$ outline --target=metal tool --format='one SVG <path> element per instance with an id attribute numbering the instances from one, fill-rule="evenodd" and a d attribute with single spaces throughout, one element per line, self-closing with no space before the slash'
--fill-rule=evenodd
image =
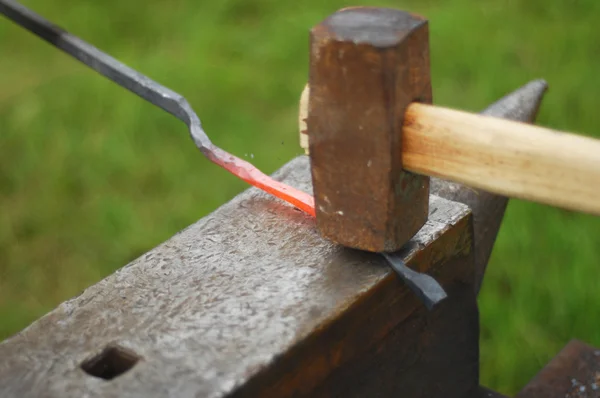
<path id="1" fill-rule="evenodd" d="M 306 130 L 312 167 L 313 185 L 318 228 L 322 236 L 345 246 L 375 252 L 399 250 L 423 225 L 428 218 L 429 181 L 433 176 L 500 195 L 543 203 L 567 209 L 600 215 L 600 140 L 585 136 L 431 105 L 431 95 L 428 21 L 421 16 L 394 9 L 366 7 L 351 7 L 337 11 L 311 30 L 309 92 L 302 97 L 308 107 L 299 111 L 306 116 Z"/>
<path id="2" fill-rule="evenodd" d="M 0 0 L 0 12 L 21 26 L 70 55 L 84 64 L 121 86 L 160 108 L 170 113 L 182 121 L 188 126 L 190 135 L 198 149 L 211 161 L 247 182 L 288 202 L 314 216 L 314 201 L 312 196 L 287 185 L 276 181 L 263 173 L 251 164 L 230 154 L 213 144 L 203 129 L 199 118 L 185 98 L 181 95 L 165 87 L 127 66 L 75 36 L 56 26 L 22 5 L 12 0 Z"/>
<path id="3" fill-rule="evenodd" d="M 226 152 L 213 144 L 203 129 L 199 118 L 184 97 L 152 80 L 62 29 L 56 26 L 22 5 L 12 0 L 0 0 L 0 12 L 21 26 L 62 50 L 99 73 L 151 103 L 175 116 L 188 126 L 191 137 L 198 148 L 208 159 L 224 168 L 245 181 L 288 202 L 314 216 L 315 212 L 313 197 L 292 187 L 274 180 L 257 169 L 253 165 Z M 385 255 L 392 267 L 423 301 L 427 308 L 431 309 L 434 305 L 446 297 L 445 291 L 432 277 L 410 270 L 400 257 Z"/>
<path id="4" fill-rule="evenodd" d="M 311 38 L 309 111 L 307 122 L 317 223 L 321 235 L 345 246 L 375 252 L 393 252 L 402 248 L 422 227 L 428 219 L 429 191 L 429 177 L 406 172 L 402 160 L 402 130 L 405 110 L 416 99 L 427 104 L 432 102 L 432 90 L 430 81 L 427 21 L 421 17 L 394 9 L 362 7 L 351 7 L 334 13 L 311 30 Z"/>
<path id="5" fill-rule="evenodd" d="M 437 304 L 446 298 L 447 294 L 438 282 L 432 277 L 426 274 L 415 271 L 408 267 L 402 259 L 399 253 L 382 253 L 383 255 L 388 261 L 392 268 L 414 292 L 419 297 L 426 307 L 430 310 Z"/>

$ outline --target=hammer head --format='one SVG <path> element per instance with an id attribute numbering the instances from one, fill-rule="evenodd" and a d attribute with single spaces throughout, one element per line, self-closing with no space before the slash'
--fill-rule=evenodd
<path id="1" fill-rule="evenodd" d="M 429 178 L 403 171 L 401 154 L 403 121 L 406 108 L 413 101 L 432 103 L 430 76 L 427 20 L 419 16 L 392 9 L 363 7 L 341 9 L 311 30 L 311 44 L 309 84 L 310 88 L 307 123 L 312 176 L 318 229 L 324 237 L 345 246 L 375 252 L 389 252 L 399 250 L 427 221 L 429 198 Z"/>

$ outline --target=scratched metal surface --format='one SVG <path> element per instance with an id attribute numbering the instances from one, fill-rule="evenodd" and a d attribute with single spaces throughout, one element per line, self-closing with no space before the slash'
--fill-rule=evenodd
<path id="1" fill-rule="evenodd" d="M 323 240 L 317 233 L 313 219 L 252 187 L 220 208 L 71 300 L 67 301 L 20 333 L 0 344 L 0 397 L 131 396 L 223 397 L 250 378 L 297 342 L 342 311 L 391 272 L 381 256 L 337 247 Z M 424 250 L 470 213 L 467 206 L 431 195 L 429 221 L 412 241 L 405 260 Z M 80 369 L 80 363 L 111 343 L 117 343 L 141 356 L 142 360 L 128 372 L 110 381 L 91 377 Z M 274 175 L 278 178 L 309 193 L 311 188 L 308 158 L 304 155 L 291 161 Z"/>

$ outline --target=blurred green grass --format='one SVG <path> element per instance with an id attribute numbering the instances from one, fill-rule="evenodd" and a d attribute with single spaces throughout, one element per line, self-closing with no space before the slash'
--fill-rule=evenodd
<path id="1" fill-rule="evenodd" d="M 162 1 L 29 0 L 22 3 L 188 98 L 215 143 L 238 155 L 250 158 L 260 168 L 270 173 L 300 152 L 297 135 L 297 100 L 307 76 L 309 28 L 337 9 L 349 5 L 373 5 L 400 8 L 426 15 L 430 21 L 434 103 L 476 112 L 531 79 L 545 78 L 550 86 L 537 121 L 541 125 L 600 136 L 600 28 L 600 2 L 596 0 L 487 0 L 364 1 L 360 3 L 329 1 L 222 0 L 210 3 L 180 0 Z M 89 70 L 13 24 L 0 17 L 0 339 L 10 336 L 49 310 L 179 231 L 245 189 L 246 185 L 206 161 L 195 149 L 183 124 Z M 600 257 L 600 219 L 520 201 L 511 201 L 480 297 L 481 319 L 482 383 L 506 393 L 514 393 L 572 337 L 600 346 L 600 310 L 598 272 Z"/>

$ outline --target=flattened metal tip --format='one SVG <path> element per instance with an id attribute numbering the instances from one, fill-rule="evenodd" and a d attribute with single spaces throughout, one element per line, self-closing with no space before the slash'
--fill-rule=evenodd
<path id="1" fill-rule="evenodd" d="M 544 95 L 548 88 L 547 82 L 543 79 L 537 79 L 531 81 L 514 91 L 508 94 L 492 104 L 480 113 L 484 115 L 494 116 L 524 122 L 533 122 L 536 118 Z"/>
<path id="2" fill-rule="evenodd" d="M 417 272 L 409 268 L 402 259 L 400 255 L 396 254 L 382 253 L 392 268 L 422 301 L 428 310 L 432 310 L 436 305 L 447 297 L 447 294 L 441 285 L 432 277 L 426 274 Z"/>

